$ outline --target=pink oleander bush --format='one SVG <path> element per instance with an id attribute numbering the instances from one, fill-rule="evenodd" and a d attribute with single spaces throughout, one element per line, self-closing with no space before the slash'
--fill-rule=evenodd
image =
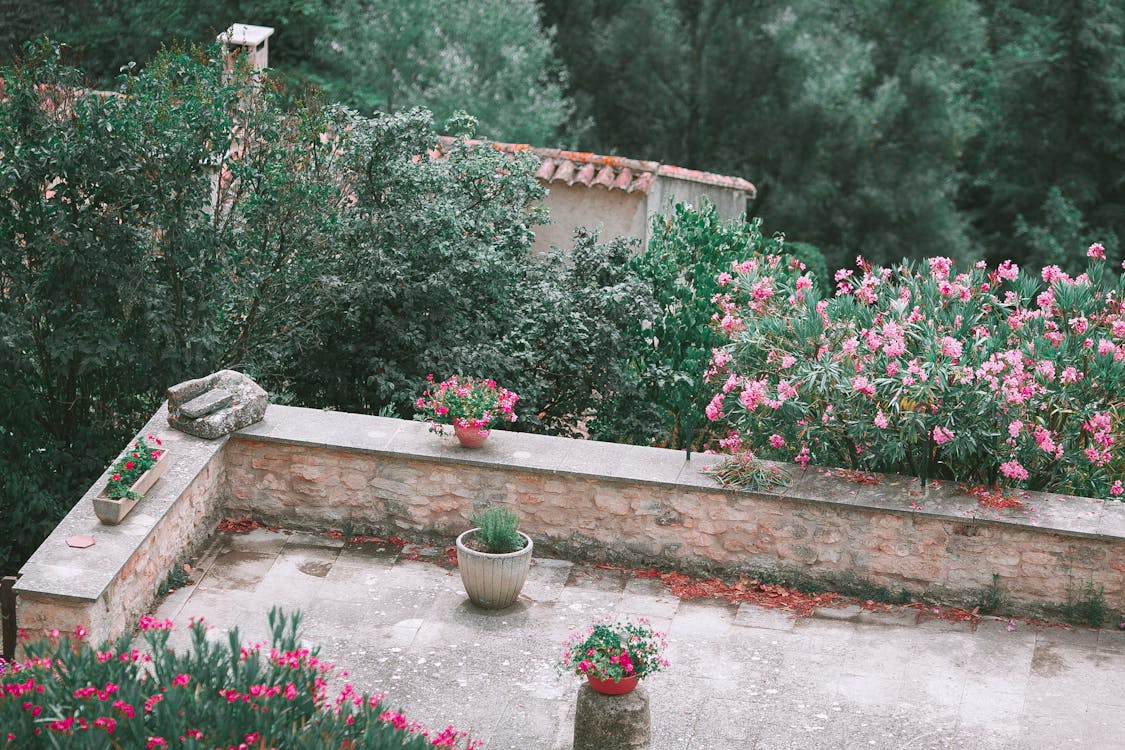
<path id="1" fill-rule="evenodd" d="M 432 374 L 426 377 L 427 385 L 422 396 L 416 400 L 415 406 L 419 413 L 416 418 L 430 423 L 431 431 L 440 432 L 439 424 L 450 424 L 465 428 L 488 430 L 498 419 L 513 422 L 517 419 L 514 408 L 520 397 L 516 393 L 500 387 L 494 380 L 455 376 L 437 384 Z"/>
<path id="2" fill-rule="evenodd" d="M 759 456 L 799 463 L 947 478 L 971 484 L 1005 485 L 1106 498 L 1122 497 L 1125 460 L 1121 449 L 1125 414 L 1125 278 L 1107 263 L 1101 244 L 1089 247 L 1087 270 L 1073 279 L 1053 265 L 1034 277 L 1008 261 L 991 270 L 981 262 L 961 272 L 947 257 L 881 269 L 858 259 L 858 271 L 838 270 L 835 297 L 823 299 L 799 262 L 776 256 L 752 257 L 722 276 L 714 322 L 728 342 L 714 350 L 707 378 L 716 391 L 705 412 L 710 421 L 725 420 L 732 429 L 720 445 L 733 453 L 750 451 Z"/>
<path id="3" fill-rule="evenodd" d="M 85 632 L 27 643 L 24 660 L 7 664 L 0 659 L 0 747 L 29 748 L 129 749 L 180 748 L 251 750 L 303 748 L 351 748 L 369 750 L 442 747 L 471 749 L 480 746 L 450 727 L 434 735 L 383 704 L 383 695 L 360 695 L 348 684 L 332 696 L 328 681 L 339 676 L 333 666 L 319 660 L 317 651 L 297 646 L 298 616 L 286 617 L 276 610 L 271 612 L 272 644 L 241 645 L 235 630 L 226 643 L 209 643 L 203 620 L 190 623 L 192 649 L 182 653 L 167 649 L 172 622 L 143 617 L 140 626 L 148 647 L 144 651 L 130 645 L 130 636 L 96 647 L 83 639 Z"/>

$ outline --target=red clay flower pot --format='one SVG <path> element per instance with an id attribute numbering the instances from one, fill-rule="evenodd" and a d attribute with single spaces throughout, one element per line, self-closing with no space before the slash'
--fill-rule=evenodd
<path id="1" fill-rule="evenodd" d="M 586 675 L 591 688 L 597 692 L 608 695 L 620 695 L 628 693 L 634 690 L 638 684 L 638 679 L 636 676 L 624 677 L 618 683 L 611 679 L 602 679 L 588 673 Z"/>
<path id="2" fill-rule="evenodd" d="M 491 432 L 487 429 L 481 429 L 473 427 L 465 427 L 458 425 L 454 425 L 454 432 L 462 447 L 469 448 L 478 448 L 482 446 Z"/>

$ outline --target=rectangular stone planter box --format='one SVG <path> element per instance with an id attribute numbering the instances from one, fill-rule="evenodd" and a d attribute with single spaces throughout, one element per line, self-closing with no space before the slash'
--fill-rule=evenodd
<path id="1" fill-rule="evenodd" d="M 133 509 L 146 493 L 164 473 L 168 465 L 169 450 L 164 449 L 152 467 L 138 478 L 130 488 L 140 496 L 136 499 L 123 498 L 115 499 L 107 497 L 104 492 L 93 499 L 95 513 L 101 522 L 108 525 L 118 525 L 129 512 Z"/>

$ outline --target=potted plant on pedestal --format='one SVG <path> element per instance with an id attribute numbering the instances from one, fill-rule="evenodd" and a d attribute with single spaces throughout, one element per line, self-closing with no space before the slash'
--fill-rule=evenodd
<path id="1" fill-rule="evenodd" d="M 525 582 L 531 564 L 533 543 L 527 535 L 518 531 L 518 517 L 509 509 L 500 507 L 491 509 L 480 515 L 473 514 L 471 521 L 476 527 L 461 534 L 456 541 L 458 567 L 464 587 L 471 601 L 485 609 L 502 609 L 511 605 L 518 596 Z"/>
<path id="2" fill-rule="evenodd" d="M 592 689 L 603 694 L 619 695 L 634 691 L 639 680 L 668 666 L 668 661 L 660 654 L 667 645 L 665 634 L 656 632 L 646 619 L 642 618 L 635 622 L 607 620 L 599 621 L 585 630 L 574 634 L 566 641 L 564 653 L 557 666 L 561 672 L 570 672 L 586 677 Z"/>
<path id="3" fill-rule="evenodd" d="M 488 436 L 493 423 L 500 420 L 517 421 L 514 407 L 519 398 L 517 394 L 501 387 L 493 380 L 453 376 L 443 382 L 435 384 L 433 375 L 427 375 L 427 388 L 415 404 L 420 413 L 415 418 L 421 421 L 428 421 L 432 432 L 444 434 L 440 425 L 451 424 L 462 447 L 470 448 L 480 447 Z"/>

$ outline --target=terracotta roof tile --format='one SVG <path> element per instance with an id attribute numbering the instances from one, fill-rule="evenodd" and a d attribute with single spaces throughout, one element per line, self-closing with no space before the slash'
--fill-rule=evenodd
<path id="1" fill-rule="evenodd" d="M 587 186 L 592 186 L 592 183 L 597 173 L 597 167 L 592 163 L 587 163 L 579 169 L 574 181 Z"/>
<path id="2" fill-rule="evenodd" d="M 638 176 L 633 181 L 632 185 L 628 188 L 628 192 L 638 192 L 647 193 L 650 188 L 654 178 L 654 173 L 650 172 L 645 172 Z"/>
<path id="3" fill-rule="evenodd" d="M 553 175 L 555 167 L 554 160 L 547 158 L 542 160 L 542 162 L 536 173 L 536 178 L 547 182 Z"/>
<path id="4" fill-rule="evenodd" d="M 613 185 L 616 175 L 612 167 L 605 165 L 600 170 L 594 180 L 589 183 L 591 187 L 598 186 L 604 187 L 609 190 Z"/>
<path id="5" fill-rule="evenodd" d="M 563 160 L 556 163 L 556 168 L 552 177 L 546 181 L 551 182 L 564 181 L 569 185 L 574 184 L 575 174 L 575 167 L 574 163 L 568 160 Z"/>
<path id="6" fill-rule="evenodd" d="M 514 153 L 529 151 L 541 158 L 541 164 L 536 173 L 537 179 L 547 183 L 564 182 L 568 185 L 578 184 L 612 190 L 647 193 L 656 177 L 665 177 L 743 191 L 751 198 L 756 196 L 756 187 L 743 178 L 698 171 L 652 161 L 638 160 L 615 156 L 546 148 L 537 148 L 524 144 L 489 142 L 494 149 Z M 439 140 L 445 147 L 453 142 L 453 138 L 443 137 Z M 470 144 L 483 144 L 485 141 L 469 141 Z"/>
<path id="7" fill-rule="evenodd" d="M 619 171 L 612 187 L 623 190 L 627 190 L 632 183 L 633 175 L 631 170 L 626 166 Z"/>

